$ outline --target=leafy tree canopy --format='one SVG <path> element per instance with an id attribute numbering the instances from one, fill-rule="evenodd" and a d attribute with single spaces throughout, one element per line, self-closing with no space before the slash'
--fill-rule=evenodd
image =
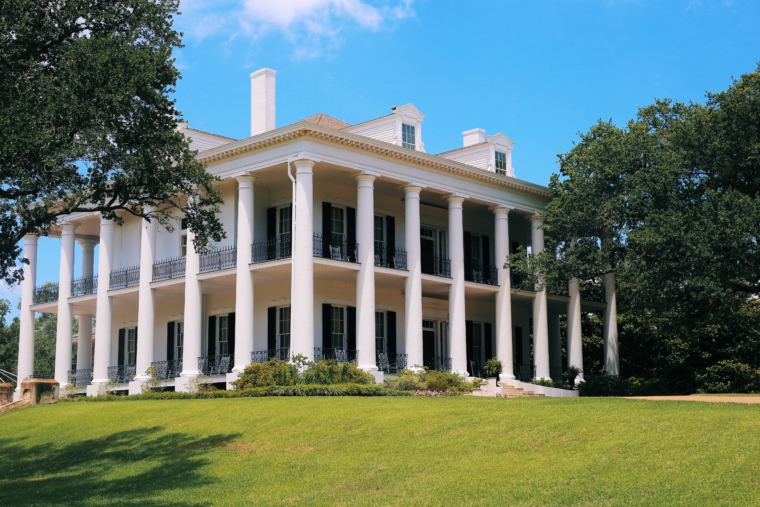
<path id="1" fill-rule="evenodd" d="M 60 217 L 80 211 L 96 211 L 119 222 L 118 210 L 157 221 L 171 229 L 170 213 L 177 210 L 186 216 L 199 250 L 207 248 L 209 238 L 219 242 L 225 236 L 216 215 L 221 199 L 211 186 L 215 180 L 195 158 L 187 140 L 176 129 L 180 114 L 170 96 L 179 77 L 171 52 L 181 47 L 180 34 L 172 28 L 179 0 L 128 0 L 92 1 L 0 0 L 0 234 L 0 268 L 10 284 L 21 278 L 21 271 L 13 269 L 21 254 L 18 243 L 26 233 L 47 234 Z"/>
<path id="2" fill-rule="evenodd" d="M 623 128 L 604 120 L 591 127 L 570 151 L 559 156 L 560 173 L 552 177 L 550 188 L 554 196 L 545 213 L 546 252 L 537 256 L 513 255 L 509 262 L 516 271 L 565 283 L 574 276 L 590 285 L 608 270 L 616 273 L 621 330 L 621 362 L 628 374 L 662 379 L 675 390 L 709 389 L 711 376 L 718 369 L 723 377 L 733 368 L 746 377 L 747 368 L 756 372 L 760 363 L 760 145 L 760 67 L 719 93 L 708 93 L 704 104 L 659 100 L 643 109 Z"/>

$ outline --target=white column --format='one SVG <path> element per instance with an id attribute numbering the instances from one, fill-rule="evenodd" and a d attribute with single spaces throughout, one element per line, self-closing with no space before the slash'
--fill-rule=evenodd
<path id="1" fill-rule="evenodd" d="M 463 197 L 451 196 L 447 198 L 449 205 L 448 209 L 449 229 L 448 233 L 452 283 L 449 292 L 449 331 L 452 362 L 452 371 L 467 376 L 466 323 L 464 280 L 464 236 L 462 210 Z"/>
<path id="2" fill-rule="evenodd" d="M 577 278 L 573 277 L 568 283 L 568 288 L 570 300 L 568 304 L 567 317 L 567 330 L 568 342 L 567 346 L 568 352 L 568 366 L 573 366 L 582 371 L 575 381 L 583 380 L 582 332 L 581 319 L 581 302 L 579 282 Z"/>
<path id="3" fill-rule="evenodd" d="M 408 356 L 407 363 L 410 368 L 423 366 L 422 300 L 421 281 L 421 250 L 420 227 L 420 197 L 421 187 L 412 185 L 404 186 L 405 194 L 405 245 L 407 252 L 407 258 L 408 276 L 405 282 L 405 334 L 406 352 Z"/>
<path id="4" fill-rule="evenodd" d="M 254 287 L 252 274 L 249 268 L 252 253 L 253 233 L 254 182 L 255 178 L 249 175 L 241 175 L 236 178 L 238 182 L 238 213 L 237 236 L 236 288 L 235 333 L 235 356 L 232 376 L 236 378 L 251 361 L 251 354 L 254 348 Z"/>
<path id="5" fill-rule="evenodd" d="M 514 379 L 513 366 L 514 362 L 513 353 L 512 330 L 511 289 L 510 268 L 502 268 L 509 254 L 509 224 L 508 217 L 509 209 L 504 207 L 497 207 L 493 209 L 495 216 L 495 242 L 494 246 L 499 287 L 496 297 L 496 342 L 497 357 L 502 363 L 503 369 L 499 380 L 507 380 Z"/>
<path id="6" fill-rule="evenodd" d="M 97 296 L 95 357 L 93 364 L 93 384 L 87 388 L 87 395 L 95 395 L 103 393 L 106 385 L 109 381 L 108 370 L 111 360 L 112 334 L 112 301 L 108 294 L 110 283 L 110 276 L 113 258 L 113 246 L 114 224 L 112 220 L 101 219 L 100 226 L 100 243 L 98 274 L 98 289 Z"/>
<path id="7" fill-rule="evenodd" d="M 88 314 L 79 315 L 79 320 L 77 350 L 77 369 L 92 369 L 92 358 L 92 315 Z M 81 269 L 81 278 L 92 280 L 94 269 L 94 250 L 97 242 L 90 239 L 84 239 L 79 241 L 82 250 Z"/>
<path id="8" fill-rule="evenodd" d="M 604 313 L 604 360 L 605 372 L 610 375 L 620 375 L 619 361 L 618 340 L 615 280 L 614 272 L 607 272 L 603 277 L 606 305 Z"/>
<path id="9" fill-rule="evenodd" d="M 307 159 L 301 159 L 294 162 L 296 169 L 296 191 L 294 207 L 295 225 L 292 255 L 291 338 L 291 357 L 296 354 L 303 354 L 311 360 L 314 356 L 314 278 L 313 255 L 313 175 L 312 170 L 315 162 Z"/>
<path id="10" fill-rule="evenodd" d="M 367 174 L 361 174 L 356 177 L 357 181 L 357 203 L 356 230 L 360 268 L 357 274 L 357 293 L 356 297 L 357 313 L 357 346 L 359 355 L 358 366 L 367 371 L 376 371 L 375 318 L 375 288 L 374 265 L 374 192 L 373 186 L 374 176 Z"/>
<path id="11" fill-rule="evenodd" d="M 542 291 L 536 292 L 533 304 L 533 329 L 534 351 L 534 364 L 536 368 L 536 378 L 541 379 L 541 378 L 550 379 L 550 373 L 547 301 L 547 294 L 545 286 Z M 535 215 L 531 219 L 531 238 L 532 254 L 538 254 L 544 251 L 544 235 L 543 230 L 539 228 L 543 223 L 543 219 Z"/>
<path id="12" fill-rule="evenodd" d="M 202 355 L 202 339 L 203 321 L 202 292 L 201 283 L 197 277 L 199 270 L 199 256 L 195 248 L 193 231 L 188 228 L 187 235 L 187 242 L 185 280 L 184 332 L 183 351 L 183 370 L 180 378 L 175 380 L 175 389 L 179 391 L 188 391 L 187 383 L 190 379 L 198 377 L 200 373 L 198 366 L 199 359 Z"/>
<path id="13" fill-rule="evenodd" d="M 31 309 L 36 279 L 37 255 L 38 236 L 30 234 L 24 236 L 24 256 L 29 262 L 24 268 L 24 278 L 21 285 L 20 327 L 17 374 L 18 374 L 17 391 L 22 380 L 32 375 L 34 371 L 35 314 Z"/>
<path id="14" fill-rule="evenodd" d="M 557 372 L 562 372 L 561 340 L 560 319 L 560 314 L 551 314 L 548 318 L 549 349 L 550 353 L 550 372 L 555 376 L 551 376 L 553 380 L 561 380 L 561 373 L 553 373 L 551 368 L 555 368 Z"/>
<path id="15" fill-rule="evenodd" d="M 138 297 L 138 320 L 135 383 L 139 383 L 148 379 L 145 371 L 152 365 L 154 354 L 155 328 L 155 294 L 151 287 L 153 267 L 155 260 L 156 230 L 156 220 L 142 219 L 141 228 L 139 288 Z M 140 390 L 139 385 L 130 385 L 130 394 L 139 394 Z M 148 208 L 147 212 L 154 211 Z"/>
<path id="16" fill-rule="evenodd" d="M 79 223 L 70 222 L 62 225 L 59 285 L 56 342 L 55 377 L 62 387 L 68 384 L 68 371 L 72 369 L 73 315 L 73 306 L 68 300 L 71 295 L 71 283 L 73 279 L 74 269 L 75 243 L 75 231 Z"/>

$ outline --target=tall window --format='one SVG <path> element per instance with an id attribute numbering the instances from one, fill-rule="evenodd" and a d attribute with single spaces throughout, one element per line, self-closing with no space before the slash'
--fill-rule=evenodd
<path id="1" fill-rule="evenodd" d="M 331 207 L 332 218 L 332 246 L 342 246 L 343 244 L 345 232 L 345 208 L 336 206 Z"/>
<path id="2" fill-rule="evenodd" d="M 402 124 L 402 147 L 410 149 L 416 149 L 416 130 L 414 126 L 406 124 Z"/>
<path id="3" fill-rule="evenodd" d="M 377 216 L 377 214 L 374 218 L 374 233 L 375 255 L 381 255 L 383 249 L 385 245 L 385 220 L 383 216 Z"/>
<path id="4" fill-rule="evenodd" d="M 288 205 L 277 209 L 278 218 L 277 219 L 277 229 L 278 239 L 286 241 L 290 239 L 292 228 L 292 205 Z"/>
<path id="5" fill-rule="evenodd" d="M 290 348 L 290 337 L 291 315 L 291 306 L 285 306 L 278 309 L 278 348 Z"/>
<path id="6" fill-rule="evenodd" d="M 180 251 L 182 257 L 186 257 L 187 251 L 187 218 L 181 219 L 180 243 Z"/>
<path id="7" fill-rule="evenodd" d="M 387 351 L 386 346 L 386 325 L 385 312 L 375 312 L 375 327 L 376 347 L 376 351 L 380 353 L 384 353 Z"/>
<path id="8" fill-rule="evenodd" d="M 449 357 L 448 336 L 448 322 L 442 320 L 439 324 L 439 329 L 440 329 L 436 343 L 437 350 L 436 353 L 438 356 L 445 357 Z"/>
<path id="9" fill-rule="evenodd" d="M 136 358 L 137 328 L 130 328 L 126 330 L 126 346 L 125 355 L 126 353 L 125 362 L 128 365 L 132 365 L 136 364 Z"/>
<path id="10" fill-rule="evenodd" d="M 217 355 L 225 355 L 229 354 L 228 331 L 228 316 L 224 315 L 217 318 L 217 323 L 218 328 L 217 333 Z"/>
<path id="11" fill-rule="evenodd" d="M 481 266 L 482 258 L 481 237 L 477 235 L 471 235 L 471 252 L 472 266 L 474 270 L 479 270 Z"/>
<path id="12" fill-rule="evenodd" d="M 174 341 L 175 345 L 175 359 L 182 359 L 183 357 L 184 329 L 184 321 L 179 321 L 175 323 L 174 327 L 175 333 L 175 337 Z"/>
<path id="13" fill-rule="evenodd" d="M 472 356 L 474 360 L 479 362 L 482 365 L 484 362 L 484 349 L 482 328 L 482 324 L 478 323 L 473 323 L 473 352 Z"/>
<path id="14" fill-rule="evenodd" d="M 345 307 L 332 306 L 332 348 L 345 349 Z"/>
<path id="15" fill-rule="evenodd" d="M 503 175 L 507 175 L 507 163 L 506 154 L 501 152 L 495 151 L 495 170 L 497 174 Z"/>

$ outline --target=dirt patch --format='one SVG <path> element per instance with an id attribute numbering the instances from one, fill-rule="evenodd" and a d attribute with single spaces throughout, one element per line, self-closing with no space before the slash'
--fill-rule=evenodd
<path id="1" fill-rule="evenodd" d="M 707 402 L 724 402 L 750 404 L 760 404 L 760 396 L 639 396 L 637 397 L 625 397 L 625 399 L 651 400 L 654 401 L 684 401 Z"/>

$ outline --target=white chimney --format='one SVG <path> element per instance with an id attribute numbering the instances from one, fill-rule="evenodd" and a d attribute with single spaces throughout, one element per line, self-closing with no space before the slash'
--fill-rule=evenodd
<path id="1" fill-rule="evenodd" d="M 264 68 L 250 74 L 251 84 L 251 137 L 275 129 L 275 95 L 276 71 L 268 68 Z"/>
<path id="2" fill-rule="evenodd" d="M 463 137 L 463 147 L 466 147 L 482 143 L 486 141 L 486 133 L 484 129 L 478 129 L 467 130 L 462 133 Z"/>

